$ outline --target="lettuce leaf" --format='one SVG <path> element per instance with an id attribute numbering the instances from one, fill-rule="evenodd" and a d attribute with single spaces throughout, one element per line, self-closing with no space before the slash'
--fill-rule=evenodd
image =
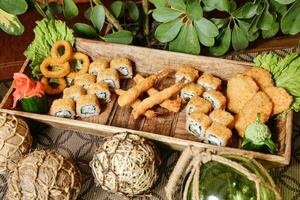
<path id="1" fill-rule="evenodd" d="M 32 70 L 32 74 L 35 79 L 40 79 L 41 75 L 40 69 L 40 65 L 44 59 L 50 56 L 51 48 L 54 43 L 58 40 L 65 40 L 69 41 L 73 45 L 75 41 L 75 38 L 73 34 L 73 30 L 67 27 L 63 21 L 57 20 L 49 20 L 45 18 L 45 19 L 37 22 L 37 26 L 33 29 L 35 36 L 33 42 L 28 46 L 24 53 L 25 56 L 31 60 L 30 66 Z"/>
<path id="2" fill-rule="evenodd" d="M 265 54 L 259 55 L 253 60 L 255 65 L 263 68 L 269 71 L 272 75 L 274 80 L 277 87 L 281 87 L 287 90 L 288 93 L 293 96 L 293 101 L 291 109 L 297 112 L 300 110 L 300 55 L 297 53 L 292 53 L 287 55 L 283 58 L 278 57 L 276 54 L 272 53 Z"/>

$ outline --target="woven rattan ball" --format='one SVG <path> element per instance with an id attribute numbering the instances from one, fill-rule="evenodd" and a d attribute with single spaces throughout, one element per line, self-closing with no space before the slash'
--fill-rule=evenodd
<path id="1" fill-rule="evenodd" d="M 9 114 L 4 113 L 0 113 L 0 174 L 3 174 L 9 172 L 15 168 L 19 160 L 26 154 L 31 150 L 32 140 L 27 124 L 21 119 Z"/>
<path id="2" fill-rule="evenodd" d="M 135 195 L 147 193 L 158 178 L 158 167 L 161 162 L 156 148 L 153 143 L 137 135 L 124 132 L 123 133 L 119 133 L 107 139 L 96 151 L 90 164 L 97 186 L 101 186 L 102 188 L 111 192 L 125 195 L 130 197 Z"/>
<path id="3" fill-rule="evenodd" d="M 74 166 L 72 162 L 60 154 L 50 150 L 37 150 L 30 153 L 18 163 L 18 165 L 8 179 L 8 190 L 6 196 L 8 200 L 24 199 L 39 200 L 44 200 L 48 199 L 55 200 L 76 200 L 81 187 L 81 178 L 79 170 Z"/>

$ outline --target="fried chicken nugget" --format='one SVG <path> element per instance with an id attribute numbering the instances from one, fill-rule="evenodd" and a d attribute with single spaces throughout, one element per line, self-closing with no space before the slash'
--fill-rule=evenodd
<path id="1" fill-rule="evenodd" d="M 253 67 L 245 73 L 245 75 L 249 76 L 254 79 L 257 84 L 260 88 L 262 90 L 267 87 L 274 86 L 274 82 L 272 78 L 272 75 L 266 70 L 262 68 L 258 67 Z"/>
<path id="2" fill-rule="evenodd" d="M 231 78 L 228 80 L 226 93 L 227 97 L 227 106 L 228 110 L 232 112 L 237 114 L 252 97 L 258 92 L 259 88 L 254 80 L 250 77 L 246 75 L 241 75 L 241 74 Z"/>
<path id="3" fill-rule="evenodd" d="M 265 92 L 260 91 L 255 94 L 253 98 L 248 101 L 242 109 L 235 117 L 235 128 L 238 132 L 239 136 L 242 137 L 244 136 L 244 131 L 248 125 L 255 121 L 256 119 L 257 114 L 260 114 L 261 121 L 264 123 L 269 120 L 270 117 L 272 112 L 273 106 L 273 104 L 271 100 Z"/>
<path id="4" fill-rule="evenodd" d="M 272 112 L 272 116 L 280 113 L 289 109 L 293 101 L 293 99 L 291 95 L 283 88 L 279 87 L 275 87 L 271 86 L 273 87 L 268 87 L 264 89 L 264 91 L 269 97 L 273 103 L 274 104 Z"/>

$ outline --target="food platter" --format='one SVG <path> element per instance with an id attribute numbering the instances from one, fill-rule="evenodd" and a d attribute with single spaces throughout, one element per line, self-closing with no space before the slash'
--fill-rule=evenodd
<path id="1" fill-rule="evenodd" d="M 291 152 L 292 118 L 292 112 L 289 112 L 286 116 L 276 120 L 273 138 L 278 146 L 278 151 L 275 155 L 256 152 L 239 149 L 240 141 L 236 138 L 230 147 L 221 147 L 202 143 L 194 136 L 188 133 L 185 129 L 185 110 L 183 109 L 178 113 L 167 113 L 151 119 L 140 118 L 136 120 L 131 116 L 130 107 L 121 107 L 116 103 L 117 97 L 113 96 L 111 101 L 103 110 L 99 116 L 83 118 L 82 120 L 78 120 L 59 118 L 52 116 L 25 112 L 11 109 L 12 105 L 12 94 L 13 88 L 10 89 L 0 105 L 1 111 L 20 116 L 33 119 L 60 128 L 76 130 L 88 134 L 92 134 L 100 136 L 109 136 L 117 132 L 128 131 L 159 142 L 172 148 L 177 150 L 181 150 L 191 145 L 216 151 L 221 154 L 233 153 L 247 155 L 265 162 L 274 166 L 280 166 L 289 164 Z M 125 45 L 107 43 L 77 38 L 76 41 L 76 51 L 83 52 L 93 59 L 100 56 L 109 58 L 122 57 L 127 57 L 135 63 L 134 70 L 140 74 L 145 75 L 152 74 L 167 67 L 170 69 L 175 70 L 184 65 L 192 66 L 200 71 L 212 74 L 226 81 L 231 77 L 244 72 L 254 65 L 247 63 L 228 60 L 217 58 L 190 55 L 165 51 Z M 173 77 L 168 77 L 161 80 L 156 83 L 155 88 L 159 90 L 170 86 L 174 81 Z M 26 60 L 19 72 L 28 73 L 29 60 Z M 126 81 L 122 83 L 122 88 L 127 89 L 132 83 L 132 81 Z"/>

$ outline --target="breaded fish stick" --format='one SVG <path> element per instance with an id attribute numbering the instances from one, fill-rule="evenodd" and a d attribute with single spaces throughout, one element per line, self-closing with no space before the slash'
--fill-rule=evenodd
<path id="1" fill-rule="evenodd" d="M 180 82 L 173 85 L 157 93 L 152 96 L 150 96 L 142 101 L 142 102 L 133 109 L 132 112 L 134 119 L 136 119 L 141 115 L 147 111 L 149 109 L 158 104 L 159 104 L 168 99 L 173 95 L 182 89 L 184 86 L 185 85 L 183 81 L 180 81 Z"/>
<path id="2" fill-rule="evenodd" d="M 168 74 L 169 70 L 164 69 L 146 78 L 145 79 L 144 81 L 138 84 L 137 84 L 128 90 L 123 94 L 119 96 L 118 100 L 118 104 L 122 107 L 128 105 L 129 105 L 135 101 L 141 94 L 149 89 L 154 85 L 156 80 Z"/>
<path id="3" fill-rule="evenodd" d="M 180 97 L 178 97 L 174 100 L 172 100 L 168 99 L 164 101 L 160 104 L 160 106 L 172 112 L 179 112 L 181 106 L 182 100 Z M 134 80 L 137 84 L 144 81 L 146 79 L 139 74 L 137 74 L 134 78 Z M 147 92 L 149 96 L 152 96 L 159 92 L 159 91 L 154 88 L 151 88 L 147 90 Z"/>
<path id="4" fill-rule="evenodd" d="M 143 115 L 148 119 L 150 119 L 156 116 L 156 115 L 155 111 L 151 110 L 147 110 Z M 133 108 L 134 108 L 139 104 L 141 103 L 141 100 L 139 99 L 135 100 L 130 106 Z M 125 93 L 127 92 L 121 89 L 119 89 L 115 92 L 119 95 L 121 95 Z"/>

